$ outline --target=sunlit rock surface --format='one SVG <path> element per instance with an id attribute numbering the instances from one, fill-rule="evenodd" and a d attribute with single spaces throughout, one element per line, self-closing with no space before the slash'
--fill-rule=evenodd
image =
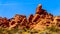
<path id="1" fill-rule="evenodd" d="M 42 9 L 42 5 L 40 3 L 36 9 L 36 11 L 35 15 L 31 14 L 27 19 L 25 15 L 22 15 L 16 14 L 13 18 L 9 19 L 8 20 L 5 16 L 4 18 L 0 17 L 0 28 L 11 29 L 13 29 L 17 27 L 18 29 L 29 28 L 30 29 L 43 30 L 47 27 L 56 26 L 60 29 L 60 16 L 53 16 L 53 15 L 49 13 L 48 14 L 46 10 Z"/>

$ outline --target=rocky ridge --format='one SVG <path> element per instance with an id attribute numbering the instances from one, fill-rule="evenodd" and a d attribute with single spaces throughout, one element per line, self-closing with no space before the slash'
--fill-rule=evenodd
<path id="1" fill-rule="evenodd" d="M 32 29 L 43 30 L 47 27 L 56 26 L 60 29 L 60 16 L 54 16 L 51 14 L 46 12 L 46 10 L 42 9 L 42 5 L 40 3 L 36 9 L 36 11 L 35 15 L 31 14 L 27 19 L 25 15 L 22 15 L 16 14 L 13 18 L 9 19 L 8 20 L 5 16 L 4 18 L 0 17 L 0 28 L 9 29 L 13 29 L 17 27 L 19 29 L 27 28 Z"/>

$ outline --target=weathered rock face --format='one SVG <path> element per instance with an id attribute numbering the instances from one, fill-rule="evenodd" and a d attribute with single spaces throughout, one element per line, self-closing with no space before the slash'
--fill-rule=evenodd
<path id="1" fill-rule="evenodd" d="M 34 16 L 32 14 L 28 17 L 27 21 L 29 22 L 32 22 L 32 20 Z"/>
<path id="2" fill-rule="evenodd" d="M 36 10 L 36 13 L 33 19 L 33 22 L 35 19 L 36 25 L 32 28 L 35 29 L 40 30 L 44 30 L 47 26 L 50 27 L 52 26 L 51 22 L 52 24 L 54 20 L 53 18 L 53 15 L 46 12 L 46 10 L 42 9 L 42 5 L 39 5 Z M 37 22 L 36 23 L 36 21 L 37 21 Z"/>
<path id="3" fill-rule="evenodd" d="M 40 4 L 39 4 L 36 10 L 36 14 L 41 14 L 39 15 L 43 14 L 44 15 L 49 14 L 45 11 L 47 10 L 42 9 L 42 5 Z"/>
<path id="4" fill-rule="evenodd" d="M 17 27 L 19 29 L 28 28 L 32 29 L 43 30 L 47 27 L 56 26 L 59 28 L 60 28 L 60 16 L 53 16 L 53 15 L 46 12 L 46 10 L 42 9 L 42 5 L 40 4 L 39 4 L 36 10 L 36 14 L 35 15 L 31 14 L 27 19 L 25 15 L 22 15 L 16 14 L 13 18 L 9 19 L 0 17 L 0 28 L 6 28 L 11 29 Z"/>

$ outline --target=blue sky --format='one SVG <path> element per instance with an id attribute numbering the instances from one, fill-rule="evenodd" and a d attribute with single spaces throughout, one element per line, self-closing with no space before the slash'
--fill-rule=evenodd
<path id="1" fill-rule="evenodd" d="M 0 0 L 0 16 L 3 17 L 11 18 L 16 14 L 20 14 L 28 16 L 27 17 L 31 14 L 35 14 L 36 8 L 38 5 L 38 4 L 42 4 L 43 7 L 42 8 L 47 10 L 47 12 L 53 14 L 55 16 L 59 16 L 60 14 L 60 0 Z"/>

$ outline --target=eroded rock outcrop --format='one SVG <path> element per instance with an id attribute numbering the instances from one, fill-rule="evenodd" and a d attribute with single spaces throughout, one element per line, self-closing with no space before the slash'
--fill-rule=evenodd
<path id="1" fill-rule="evenodd" d="M 46 12 L 46 10 L 42 9 L 42 6 L 43 5 L 39 4 L 36 10 L 36 11 L 35 15 L 31 14 L 27 19 L 25 15 L 22 15 L 16 14 L 13 18 L 9 19 L 5 18 L 7 17 L 4 18 L 0 17 L 0 28 L 5 28 L 10 29 L 14 28 L 13 29 L 17 27 L 18 29 L 29 28 L 30 29 L 43 30 L 47 27 L 56 26 L 60 29 L 60 16 L 54 16 L 51 14 Z"/>

